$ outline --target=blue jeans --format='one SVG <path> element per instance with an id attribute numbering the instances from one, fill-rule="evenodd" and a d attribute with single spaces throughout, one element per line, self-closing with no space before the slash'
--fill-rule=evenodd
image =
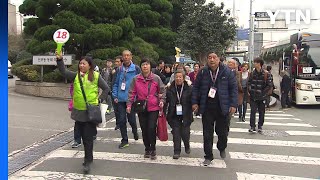
<path id="1" fill-rule="evenodd" d="M 81 138 L 80 127 L 81 129 L 79 122 L 75 121 L 74 130 L 74 141 L 80 144 L 81 144 Z"/>
<path id="2" fill-rule="evenodd" d="M 248 96 L 247 92 L 247 88 L 243 88 L 244 93 L 243 98 L 243 102 L 242 104 L 238 106 L 239 116 L 239 118 L 243 118 L 245 119 L 247 108 L 247 100 Z"/>
<path id="3" fill-rule="evenodd" d="M 132 131 L 133 134 L 137 133 L 137 128 L 135 112 L 132 110 L 130 114 L 126 112 L 126 102 L 119 102 L 117 103 L 118 113 L 118 125 L 119 125 L 122 138 L 121 142 L 124 143 L 128 143 L 127 126 L 127 118 L 130 125 L 131 125 Z"/>

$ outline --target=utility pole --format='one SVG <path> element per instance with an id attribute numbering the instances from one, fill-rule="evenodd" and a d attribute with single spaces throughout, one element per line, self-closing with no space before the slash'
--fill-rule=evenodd
<path id="1" fill-rule="evenodd" d="M 236 10 L 235 7 L 236 9 L 235 4 L 235 0 L 233 0 L 233 11 L 232 15 L 233 13 L 233 18 L 236 19 L 236 15 L 235 14 Z M 233 44 L 233 52 L 237 51 L 236 50 L 237 43 L 235 41 Z M 238 41 L 237 38 L 237 32 L 236 34 L 236 38 L 235 36 L 236 41 Z"/>
<path id="2" fill-rule="evenodd" d="M 249 46 L 248 50 L 249 60 L 250 67 L 252 67 L 252 64 L 254 56 L 254 47 L 253 49 L 254 43 L 254 16 L 252 12 L 252 6 L 253 0 L 250 0 L 250 14 L 249 19 L 250 17 L 249 29 L 250 27 L 249 36 Z"/>

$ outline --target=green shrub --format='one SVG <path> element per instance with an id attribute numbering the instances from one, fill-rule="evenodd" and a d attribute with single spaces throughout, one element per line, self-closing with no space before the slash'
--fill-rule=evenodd
<path id="1" fill-rule="evenodd" d="M 8 53 L 8 59 L 11 63 L 12 64 L 16 63 L 17 56 L 19 53 L 19 51 L 15 50 L 9 50 Z"/>
<path id="2" fill-rule="evenodd" d="M 40 81 L 40 66 L 32 65 L 24 65 L 16 67 L 14 71 L 16 75 L 17 76 L 23 81 L 35 82 Z"/>
<path id="3" fill-rule="evenodd" d="M 63 82 L 65 79 L 58 70 L 55 70 L 55 71 L 44 74 L 43 79 L 44 82 Z"/>
<path id="4" fill-rule="evenodd" d="M 25 59 L 31 59 L 32 61 L 33 55 L 32 54 L 24 50 L 20 52 L 19 52 L 16 58 L 16 62 L 18 62 Z"/>

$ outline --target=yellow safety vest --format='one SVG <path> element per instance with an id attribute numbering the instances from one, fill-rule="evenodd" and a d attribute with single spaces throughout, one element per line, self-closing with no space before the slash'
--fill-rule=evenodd
<path id="1" fill-rule="evenodd" d="M 98 105 L 99 101 L 98 103 L 99 90 L 98 85 L 99 73 L 94 71 L 94 79 L 92 82 L 88 80 L 88 73 L 87 73 L 82 77 L 81 77 L 83 85 L 83 87 L 87 100 L 88 104 L 97 105 Z M 78 110 L 86 110 L 86 104 L 81 90 L 80 83 L 78 76 L 78 74 L 77 74 L 74 80 L 73 99 L 73 107 Z"/>

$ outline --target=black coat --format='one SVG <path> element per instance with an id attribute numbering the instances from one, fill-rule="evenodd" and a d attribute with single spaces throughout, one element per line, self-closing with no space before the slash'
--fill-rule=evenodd
<path id="1" fill-rule="evenodd" d="M 290 91 L 291 87 L 291 81 L 289 77 L 290 76 L 284 75 L 280 84 L 281 88 L 281 92 L 288 93 Z"/>
<path id="2" fill-rule="evenodd" d="M 263 70 L 262 68 L 260 72 L 259 72 L 255 69 L 250 75 L 248 82 L 248 90 L 250 97 L 250 99 L 257 100 L 264 100 L 266 99 L 268 95 L 268 91 L 273 88 L 273 84 L 271 74 L 267 71 Z M 265 75 L 265 72 L 266 73 L 268 74 Z M 265 77 L 266 76 L 266 79 Z"/>
<path id="3" fill-rule="evenodd" d="M 238 107 L 238 90 L 237 81 L 235 75 L 235 73 L 231 71 L 231 69 L 224 65 L 225 64 L 220 63 L 218 76 L 216 81 L 217 93 L 219 100 L 221 109 L 224 116 L 228 115 L 230 107 Z M 207 103 L 208 95 L 209 90 L 212 84 L 210 73 L 210 69 L 208 66 L 204 66 L 199 72 L 195 81 L 193 85 L 192 100 L 192 104 L 196 104 L 199 105 L 199 113 L 202 114 L 205 112 Z"/>
<path id="4" fill-rule="evenodd" d="M 192 90 L 192 86 L 187 84 L 187 82 L 184 82 L 184 86 L 181 98 L 181 102 L 183 114 L 183 124 L 186 126 L 190 126 L 193 121 L 192 106 L 191 100 Z M 166 99 L 165 110 L 167 106 L 168 107 L 167 116 L 167 120 L 170 126 L 172 126 L 173 122 L 178 120 L 178 116 L 176 114 L 176 106 L 178 102 L 177 91 L 175 86 L 175 82 L 174 81 L 168 89 L 167 90 L 166 95 Z"/>

